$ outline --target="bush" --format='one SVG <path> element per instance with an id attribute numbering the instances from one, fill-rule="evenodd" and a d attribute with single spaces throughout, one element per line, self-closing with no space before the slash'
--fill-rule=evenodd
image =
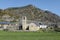
<path id="1" fill-rule="evenodd" d="M 3 29 L 3 31 L 8 31 L 8 29 Z"/>
<path id="2" fill-rule="evenodd" d="M 54 31 L 59 32 L 60 32 L 60 28 L 55 28 Z"/>

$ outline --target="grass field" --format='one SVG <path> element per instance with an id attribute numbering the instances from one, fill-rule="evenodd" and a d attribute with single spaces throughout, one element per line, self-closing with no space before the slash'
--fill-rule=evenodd
<path id="1" fill-rule="evenodd" d="M 59 32 L 55 33 L 57 32 L 52 32 L 46 33 L 48 32 L 12 32 L 0 31 L 0 40 L 60 40 L 60 33 Z"/>

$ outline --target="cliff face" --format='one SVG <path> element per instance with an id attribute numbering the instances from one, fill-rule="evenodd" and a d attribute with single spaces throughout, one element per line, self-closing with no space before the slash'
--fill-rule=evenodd
<path id="1" fill-rule="evenodd" d="M 28 19 L 33 20 L 37 20 L 41 21 L 45 22 L 43 21 L 48 22 L 60 22 L 60 17 L 57 15 L 47 10 L 45 11 L 46 10 L 42 10 L 38 8 L 35 8 L 37 7 L 30 5 L 26 5 L 28 6 L 20 7 L 16 7 L 8 8 L 4 10 L 4 13 L 6 13 L 10 15 L 15 16 L 17 18 L 21 17 L 20 18 L 23 16 L 27 16 Z"/>

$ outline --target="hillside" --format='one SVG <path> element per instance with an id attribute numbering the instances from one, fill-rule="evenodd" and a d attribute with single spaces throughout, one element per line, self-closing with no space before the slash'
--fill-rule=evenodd
<path id="1" fill-rule="evenodd" d="M 27 16 L 28 19 L 32 20 L 36 20 L 46 22 L 60 22 L 60 17 L 54 13 L 51 12 L 47 10 L 43 10 L 35 7 L 36 6 L 30 5 L 26 5 L 28 6 L 20 7 L 16 7 L 8 8 L 4 10 L 3 11 L 2 13 L 6 14 L 4 13 L 11 15 L 12 16 L 16 16 L 14 17 L 19 18 L 20 17 L 21 18 L 23 16 Z M 1 10 L 0 9 L 0 11 L 1 11 Z M 1 14 L 1 13 L 0 12 L 0 14 Z"/>

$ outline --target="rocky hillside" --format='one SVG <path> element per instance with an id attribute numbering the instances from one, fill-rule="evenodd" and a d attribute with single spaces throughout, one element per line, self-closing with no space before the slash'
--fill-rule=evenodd
<path id="1" fill-rule="evenodd" d="M 57 15 L 47 10 L 42 10 L 38 8 L 34 7 L 36 6 L 30 5 L 26 5 L 28 6 L 20 7 L 16 7 L 8 8 L 4 10 L 3 11 L 2 13 L 6 14 L 4 13 L 11 15 L 12 16 L 16 16 L 14 17 L 19 18 L 20 17 L 21 18 L 23 16 L 27 16 L 28 19 L 32 20 L 36 20 L 46 22 L 60 22 L 60 17 Z M 0 11 L 1 11 L 1 10 L 0 9 Z M 1 13 L 0 12 L 0 14 L 1 14 Z"/>

